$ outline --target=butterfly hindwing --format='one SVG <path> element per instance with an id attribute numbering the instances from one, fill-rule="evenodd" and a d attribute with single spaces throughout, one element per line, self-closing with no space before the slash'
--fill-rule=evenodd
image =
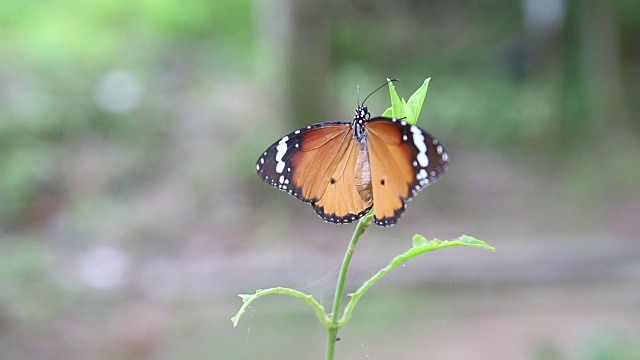
<path id="1" fill-rule="evenodd" d="M 317 201 L 312 202 L 315 211 L 326 221 L 336 223 L 349 223 L 358 219 L 368 212 L 372 205 L 372 199 L 370 198 L 366 201 L 360 197 L 354 181 L 356 174 L 356 165 L 359 149 L 357 142 L 351 140 L 351 131 L 348 138 L 342 145 L 346 147 L 342 155 L 334 160 L 338 165 L 329 167 L 327 182 L 317 184 L 325 189 L 322 195 Z"/>

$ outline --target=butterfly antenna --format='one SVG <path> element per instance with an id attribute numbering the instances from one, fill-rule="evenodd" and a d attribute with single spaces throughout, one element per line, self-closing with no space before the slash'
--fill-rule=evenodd
<path id="1" fill-rule="evenodd" d="M 397 82 L 400 80 L 396 78 L 392 79 L 387 80 L 387 81 L 372 92 L 363 100 L 362 105 L 366 102 L 369 97 L 379 90 L 385 86 L 390 82 Z"/>
<path id="2" fill-rule="evenodd" d="M 358 84 L 357 89 L 357 105 L 360 106 L 359 97 L 360 91 L 360 87 Z"/>

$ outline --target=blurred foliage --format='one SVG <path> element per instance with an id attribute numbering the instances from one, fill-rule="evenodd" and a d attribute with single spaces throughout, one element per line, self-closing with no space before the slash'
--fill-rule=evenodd
<path id="1" fill-rule="evenodd" d="M 584 343 L 581 358 L 588 360 L 604 360 L 608 359 L 631 360 L 640 358 L 640 344 L 626 336 L 624 333 L 618 333 L 614 331 L 599 331 Z"/>
<path id="2" fill-rule="evenodd" d="M 179 2 L 171 0 L 129 2 L 105 0 L 87 2 L 71 0 L 45 2 L 33 0 L 0 2 L 0 30 L 4 34 L 0 49 L 0 188 L 0 227 L 18 225 L 28 219 L 31 205 L 44 194 L 53 196 L 65 191 L 60 182 L 60 166 L 66 151 L 77 151 L 80 143 L 97 138 L 117 146 L 129 147 L 133 157 L 142 157 L 142 164 L 149 160 L 145 152 L 157 150 L 166 142 L 167 116 L 162 97 L 175 95 L 175 75 L 176 67 L 194 65 L 189 71 L 213 72 L 218 64 L 235 64 L 245 71 L 251 63 L 253 50 L 252 5 L 250 0 L 209 2 L 203 1 Z M 136 74 L 151 94 L 134 112 L 126 114 L 109 113 L 99 107 L 95 99 L 96 87 L 105 73 L 117 69 L 126 69 Z M 23 219 L 17 224 L 12 224 L 14 219 Z"/>
<path id="3" fill-rule="evenodd" d="M 8 0 L 0 3 L 0 19 L 2 23 L 5 46 L 12 44 L 7 50 L 16 51 L 16 55 L 31 66 L 38 66 L 48 70 L 76 73 L 79 69 L 69 65 L 89 67 L 114 66 L 114 60 L 124 62 L 142 58 L 149 59 L 156 57 L 182 42 L 206 44 L 229 51 L 237 51 L 236 56 L 247 56 L 251 46 L 237 47 L 238 42 L 249 46 L 253 33 L 250 0 L 206 2 L 202 1 L 179 2 L 171 0 L 150 1 L 146 0 L 133 2 L 102 0 L 87 2 L 72 0 L 63 0 L 44 2 L 35 0 L 19 1 Z"/>
<path id="4" fill-rule="evenodd" d="M 2 316 L 10 316 L 16 318 L 10 320 L 26 320 L 30 322 L 36 322 L 45 320 L 57 312 L 65 294 L 55 284 L 52 278 L 46 274 L 49 263 L 43 250 L 38 244 L 31 239 L 19 239 L 13 238 L 10 243 L 2 244 L 2 267 L 0 267 L 0 282 L 3 286 L 0 296 L 0 303 L 11 304 L 12 308 L 4 308 Z M 44 299 L 41 294 L 49 294 Z"/>

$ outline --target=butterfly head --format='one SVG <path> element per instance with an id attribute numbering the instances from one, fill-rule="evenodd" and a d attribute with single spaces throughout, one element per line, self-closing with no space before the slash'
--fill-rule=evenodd
<path id="1" fill-rule="evenodd" d="M 354 116 L 354 122 L 362 124 L 365 121 L 369 120 L 370 116 L 370 114 L 367 107 L 363 105 L 359 105 L 356 109 Z"/>
<path id="2" fill-rule="evenodd" d="M 366 106 L 360 104 L 356 109 L 354 116 L 354 119 L 351 126 L 353 130 L 355 139 L 361 143 L 365 142 L 365 122 L 369 120 L 370 114 Z"/>

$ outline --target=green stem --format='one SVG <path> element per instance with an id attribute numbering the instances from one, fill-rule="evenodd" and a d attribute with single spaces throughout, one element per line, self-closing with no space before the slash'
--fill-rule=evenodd
<path id="1" fill-rule="evenodd" d="M 359 238 L 371 222 L 371 216 L 366 214 L 358 223 L 344 257 L 336 288 L 331 317 L 327 331 L 326 360 L 334 360 L 335 345 L 337 338 L 338 331 L 343 324 L 339 324 L 339 311 L 347 273 L 349 265 Z"/>

